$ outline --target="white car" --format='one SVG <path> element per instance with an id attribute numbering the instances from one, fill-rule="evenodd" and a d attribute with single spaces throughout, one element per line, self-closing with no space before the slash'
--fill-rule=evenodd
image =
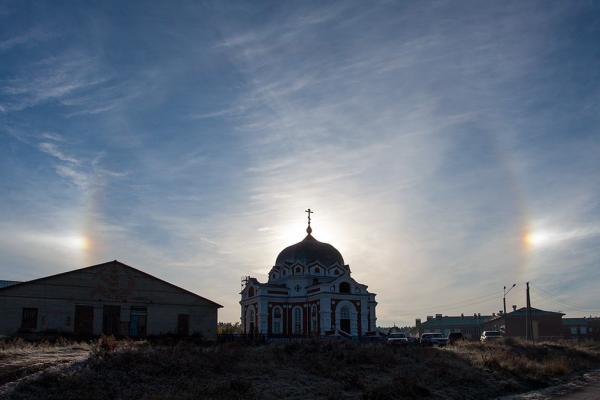
<path id="1" fill-rule="evenodd" d="M 500 331 L 484 331 L 481 336 L 480 339 L 481 343 L 485 342 L 497 340 L 501 339 L 503 337 L 503 333 Z"/>
<path id="2" fill-rule="evenodd" d="M 408 339 L 405 333 L 391 333 L 387 338 L 387 343 L 390 344 L 408 344 Z"/>

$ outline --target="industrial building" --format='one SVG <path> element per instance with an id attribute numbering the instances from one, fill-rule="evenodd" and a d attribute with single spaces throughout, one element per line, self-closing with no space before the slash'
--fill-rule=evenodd
<path id="1" fill-rule="evenodd" d="M 0 335 L 35 334 L 73 334 L 79 336 L 95 336 L 103 334 L 120 336 L 139 337 L 172 334 L 184 336 L 199 335 L 209 339 L 216 338 L 217 312 L 222 306 L 212 301 L 115 260 L 105 263 L 25 282 L 8 284 L 0 288 Z"/>

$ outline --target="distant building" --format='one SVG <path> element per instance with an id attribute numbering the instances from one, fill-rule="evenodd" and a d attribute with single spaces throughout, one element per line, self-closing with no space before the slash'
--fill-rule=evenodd
<path id="1" fill-rule="evenodd" d="M 258 334 L 272 336 L 319 336 L 326 335 L 363 336 L 369 334 L 376 335 L 376 306 L 375 295 L 367 290 L 367 286 L 358 282 L 352 278 L 350 270 L 339 251 L 329 244 L 320 242 L 311 235 L 312 231 L 309 219 L 308 235 L 300 242 L 286 248 L 280 252 L 269 274 L 268 282 L 262 283 L 251 277 L 245 278 L 240 301 L 242 326 L 245 334 Z"/>
<path id="2" fill-rule="evenodd" d="M 455 332 L 461 332 L 466 339 L 479 339 L 483 330 L 483 326 L 485 322 L 495 317 L 494 316 L 477 314 L 469 315 L 462 314 L 459 316 L 444 316 L 441 314 L 437 314 L 434 316 L 427 316 L 427 320 L 421 323 L 421 319 L 416 319 L 416 327 L 420 336 L 424 333 L 441 333 L 446 336 L 450 333 Z"/>
<path id="3" fill-rule="evenodd" d="M 175 334 L 184 335 L 197 334 L 209 338 L 216 338 L 217 312 L 221 305 L 115 260 L 105 263 L 0 288 L 0 335 L 59 333 L 86 336 L 109 334 L 121 336 L 141 337 L 149 335 Z"/>
<path id="4" fill-rule="evenodd" d="M 562 318 L 564 314 L 559 312 L 547 311 L 535 308 L 531 308 L 531 316 L 530 314 L 532 335 L 533 339 L 538 340 L 549 340 L 563 338 L 563 327 Z M 523 307 L 518 310 L 515 305 L 515 310 L 505 315 L 500 315 L 491 319 L 485 323 L 485 330 L 504 330 L 506 336 L 526 338 L 527 333 L 526 312 L 527 308 Z"/>
<path id="5" fill-rule="evenodd" d="M 596 339 L 600 336 L 600 318 L 588 318 L 585 317 L 581 318 L 563 318 L 562 321 L 564 338 L 569 339 L 585 340 Z"/>

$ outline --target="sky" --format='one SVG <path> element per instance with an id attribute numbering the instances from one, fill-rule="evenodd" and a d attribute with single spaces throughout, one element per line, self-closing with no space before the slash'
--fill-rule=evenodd
<path id="1" fill-rule="evenodd" d="M 23 281 L 117 259 L 224 305 L 219 312 L 220 321 L 239 321 L 240 278 L 248 274 L 264 281 L 279 251 L 305 237 L 307 207 L 313 209 L 313 237 L 336 246 L 350 266 L 353 277 L 377 294 L 379 325 L 406 325 L 437 312 L 446 315 L 499 312 L 504 286 L 518 285 L 508 294 L 507 305 L 525 306 L 525 281 L 531 281 L 533 307 L 566 312 L 568 316 L 600 315 L 600 3 L 591 1 L 401 1 L 268 1 L 156 1 L 38 2 L 0 0 L 0 279 Z"/>

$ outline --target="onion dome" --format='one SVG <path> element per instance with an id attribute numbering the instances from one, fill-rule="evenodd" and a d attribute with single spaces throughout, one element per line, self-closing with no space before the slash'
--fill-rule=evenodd
<path id="1" fill-rule="evenodd" d="M 307 231 L 308 235 L 300 242 L 290 246 L 281 251 L 277 257 L 275 265 L 279 265 L 301 263 L 299 264 L 307 265 L 313 262 L 317 262 L 326 267 L 330 266 L 334 264 L 344 265 L 344 260 L 341 254 L 336 248 L 329 244 L 318 241 L 311 234 L 312 230 L 309 224 Z"/>

